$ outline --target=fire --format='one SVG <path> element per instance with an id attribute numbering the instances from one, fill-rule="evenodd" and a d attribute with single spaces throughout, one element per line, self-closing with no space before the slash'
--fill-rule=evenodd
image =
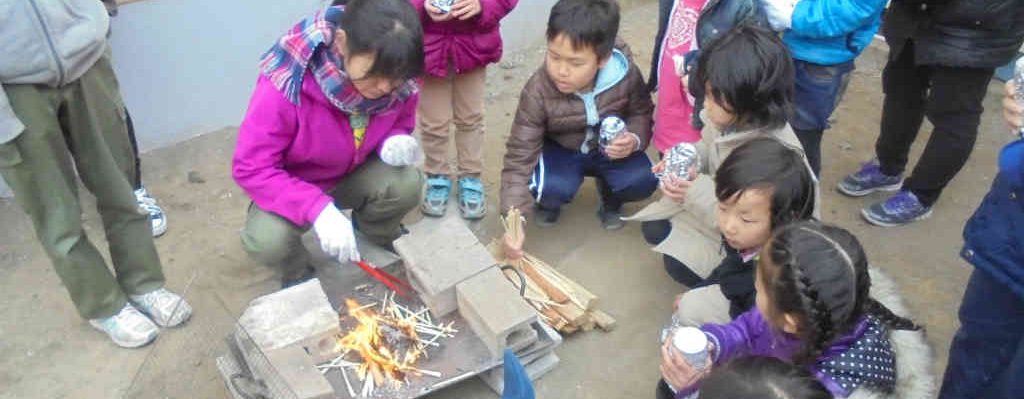
<path id="1" fill-rule="evenodd" d="M 375 307 L 361 305 L 353 299 L 345 299 L 348 316 L 354 318 L 357 322 L 356 326 L 338 340 L 338 345 L 345 350 L 359 354 L 363 361 L 356 371 L 361 379 L 366 379 L 368 372 L 379 386 L 387 380 L 399 386 L 407 374 L 421 374 L 414 366 L 425 353 L 426 348 L 430 344 L 420 339 L 417 330 L 420 325 L 417 314 L 408 315 L 396 308 L 397 304 L 383 307 L 381 313 L 376 312 Z"/>

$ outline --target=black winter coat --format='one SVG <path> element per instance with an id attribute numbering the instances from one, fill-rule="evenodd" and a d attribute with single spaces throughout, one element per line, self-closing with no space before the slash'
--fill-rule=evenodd
<path id="1" fill-rule="evenodd" d="M 905 47 L 908 41 L 912 40 L 915 53 L 915 60 L 918 65 L 935 65 L 957 67 L 994 68 L 1006 64 L 1015 56 L 1024 38 L 1024 0 L 893 0 L 886 15 L 882 30 L 891 49 L 890 57 L 895 58 Z"/>

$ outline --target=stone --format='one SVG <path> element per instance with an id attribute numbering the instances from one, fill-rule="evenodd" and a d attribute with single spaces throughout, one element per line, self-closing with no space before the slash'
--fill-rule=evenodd
<path id="1" fill-rule="evenodd" d="M 319 363 L 332 359 L 338 355 L 336 340 L 340 332 L 339 316 L 330 303 L 320 284 L 319 279 L 313 279 L 306 282 L 253 300 L 238 321 L 238 329 L 250 339 L 261 352 L 269 355 L 275 351 L 290 347 L 298 347 L 312 356 L 314 362 Z"/>
<path id="2" fill-rule="evenodd" d="M 531 381 L 535 381 L 552 370 L 559 364 L 560 360 L 558 356 L 553 352 L 549 352 L 530 362 L 524 364 L 527 374 Z M 480 375 L 479 378 L 489 386 L 493 391 L 499 395 L 503 394 L 504 384 L 504 370 L 503 366 L 499 366 Z"/>
<path id="3" fill-rule="evenodd" d="M 451 214 L 446 217 L 438 218 L 426 218 L 414 225 L 408 226 L 409 233 L 395 241 L 394 246 L 404 262 L 410 283 L 417 291 L 434 316 L 441 317 L 457 310 L 455 286 L 460 283 L 495 265 L 495 261 L 486 248 L 458 216 Z"/>
<path id="4" fill-rule="evenodd" d="M 317 369 L 313 358 L 300 347 L 290 346 L 267 354 L 268 361 L 274 366 L 280 379 L 291 391 L 295 398 L 302 399 L 328 399 L 335 398 L 335 392 L 329 382 Z"/>
<path id="5" fill-rule="evenodd" d="M 459 312 L 480 339 L 484 342 L 494 359 L 500 359 L 504 351 L 508 347 L 510 334 L 528 327 L 537 320 L 537 313 L 525 301 L 497 268 L 491 268 L 457 285 L 456 289 Z"/>

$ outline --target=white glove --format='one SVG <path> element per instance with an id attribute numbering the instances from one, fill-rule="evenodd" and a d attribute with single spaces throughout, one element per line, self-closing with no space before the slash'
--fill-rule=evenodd
<path id="1" fill-rule="evenodd" d="M 412 165 L 418 162 L 422 159 L 423 155 L 421 148 L 414 136 L 402 134 L 403 135 L 392 136 L 384 141 L 381 148 L 380 155 L 381 160 L 385 163 L 394 166 L 405 166 Z"/>
<path id="2" fill-rule="evenodd" d="M 792 28 L 792 17 L 797 1 L 793 0 L 764 0 L 763 2 L 769 23 L 773 30 L 781 32 Z"/>
<path id="3" fill-rule="evenodd" d="M 321 245 L 323 251 L 343 264 L 350 261 L 359 261 L 360 258 L 351 221 L 332 203 L 323 209 L 314 222 L 313 226 Z"/>

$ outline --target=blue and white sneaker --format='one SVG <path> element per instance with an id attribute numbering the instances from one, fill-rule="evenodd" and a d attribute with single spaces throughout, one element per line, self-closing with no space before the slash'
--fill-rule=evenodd
<path id="1" fill-rule="evenodd" d="M 127 302 L 122 309 L 116 314 L 106 318 L 89 320 L 90 325 L 107 334 L 116 345 L 126 348 L 136 348 L 144 346 L 153 341 L 159 333 L 159 328 L 145 315 Z"/>
<path id="2" fill-rule="evenodd" d="M 932 208 L 924 206 L 913 193 L 908 190 L 902 190 L 885 201 L 870 206 L 862 210 L 862 216 L 870 223 L 877 226 L 886 227 L 891 227 L 903 225 L 928 218 L 932 215 Z"/>
<path id="3" fill-rule="evenodd" d="M 867 195 L 877 191 L 895 191 L 900 189 L 902 185 L 903 179 L 901 175 L 894 176 L 886 175 L 881 171 L 879 163 L 876 159 L 863 164 L 860 170 L 845 177 L 837 186 L 839 192 L 852 197 L 859 197 Z"/>
<path id="4" fill-rule="evenodd" d="M 146 189 L 143 187 L 134 191 L 135 196 L 140 209 L 149 214 L 152 226 L 152 233 L 154 237 L 158 237 L 164 234 L 167 230 L 167 219 L 165 214 L 161 207 L 157 204 L 155 199 L 149 195 Z"/>
<path id="5" fill-rule="evenodd" d="M 469 220 L 475 220 L 483 218 L 486 214 L 486 199 L 483 184 L 479 178 L 473 177 L 463 177 L 458 180 L 459 192 L 459 208 L 462 218 Z"/>
<path id="6" fill-rule="evenodd" d="M 438 217 L 443 216 L 446 212 L 452 184 L 448 177 L 441 175 L 428 175 L 426 183 L 426 193 L 421 208 L 424 215 Z"/>

